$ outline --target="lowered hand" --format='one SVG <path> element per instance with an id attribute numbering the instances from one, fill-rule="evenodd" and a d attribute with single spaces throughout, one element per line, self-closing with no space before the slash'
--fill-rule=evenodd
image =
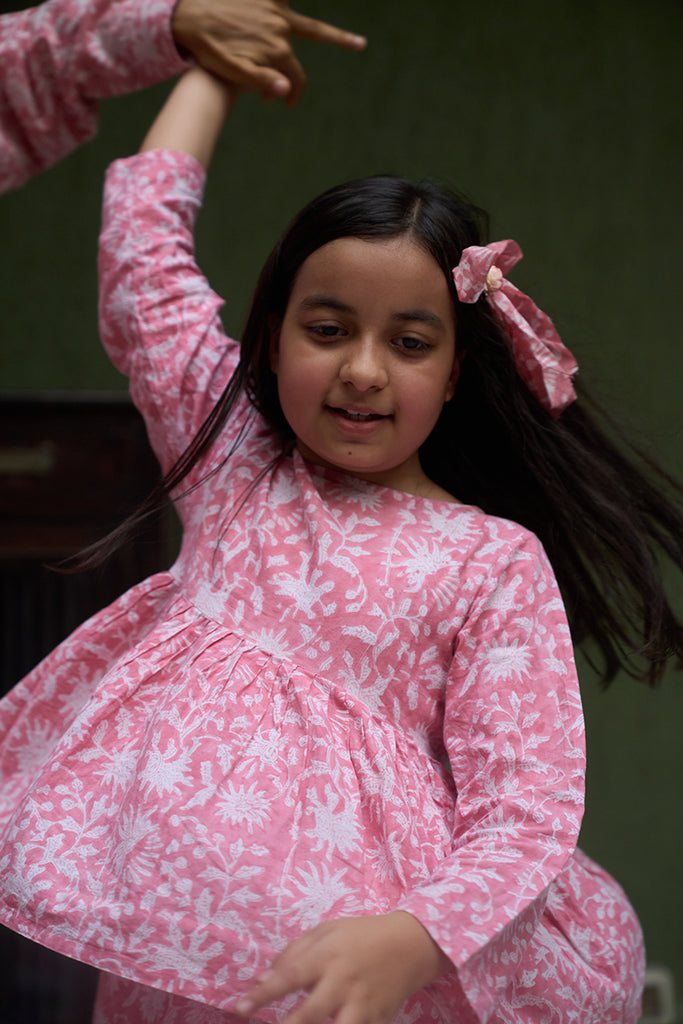
<path id="1" fill-rule="evenodd" d="M 342 918 L 318 925 L 288 946 L 273 962 L 271 968 L 258 978 L 255 986 L 236 1006 L 236 1012 L 248 1017 L 260 1008 L 291 993 L 302 991 L 308 993 L 305 999 L 286 1019 L 284 1024 L 321 1024 L 331 1018 L 338 1024 L 390 1024 L 407 998 L 450 968 L 452 964 L 415 917 L 405 911 L 395 911 L 384 915 Z"/>

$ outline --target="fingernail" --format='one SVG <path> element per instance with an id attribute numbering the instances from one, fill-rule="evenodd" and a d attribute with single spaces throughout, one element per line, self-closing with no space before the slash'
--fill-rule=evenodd
<path id="1" fill-rule="evenodd" d="M 363 48 L 367 45 L 367 41 L 366 37 L 355 35 L 357 36 L 353 36 L 353 45 L 359 49 Z"/>
<path id="2" fill-rule="evenodd" d="M 245 997 L 241 997 L 237 1002 L 234 1007 L 236 1012 L 243 1015 L 247 1015 L 252 1011 L 253 1005 L 250 1000 Z"/>
<path id="3" fill-rule="evenodd" d="M 272 969 L 268 969 L 258 976 L 256 980 L 260 983 L 264 983 L 270 981 L 274 976 L 274 972 Z"/>

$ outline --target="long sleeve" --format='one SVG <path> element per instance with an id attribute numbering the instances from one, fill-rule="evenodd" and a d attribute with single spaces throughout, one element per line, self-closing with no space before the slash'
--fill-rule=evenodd
<path id="1" fill-rule="evenodd" d="M 194 259 L 193 226 L 201 204 L 205 174 L 198 162 L 188 155 L 154 149 L 111 165 L 107 175 L 99 258 L 100 290 L 100 332 L 104 346 L 116 367 L 130 378 L 131 397 L 144 416 L 152 445 L 165 471 L 183 452 L 225 388 L 238 361 L 238 345 L 226 336 L 219 315 L 223 300 L 213 292 Z"/>
<path id="2" fill-rule="evenodd" d="M 457 966 L 459 982 L 478 1021 L 486 1021 L 510 978 L 514 975 L 544 908 L 548 887 L 565 866 L 574 850 L 582 817 L 585 762 L 583 718 L 570 637 L 564 610 L 552 571 L 536 537 L 523 534 L 514 551 L 495 561 L 479 589 L 466 622 L 458 634 L 446 699 L 444 733 L 457 794 L 453 826 L 453 850 L 430 880 L 407 895 L 399 906 L 415 914 Z"/>
<path id="3" fill-rule="evenodd" d="M 180 72 L 187 66 L 176 50 L 170 30 L 170 19 L 175 0 L 49 0 L 40 6 L 0 16 L 0 192 L 10 190 L 54 163 L 95 134 L 99 99 L 123 94 L 155 83 Z"/>

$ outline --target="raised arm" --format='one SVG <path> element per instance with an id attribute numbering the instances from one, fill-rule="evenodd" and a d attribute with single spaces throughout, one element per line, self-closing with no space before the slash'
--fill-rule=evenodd
<path id="1" fill-rule="evenodd" d="M 131 394 L 146 419 L 150 439 L 164 469 L 168 469 L 187 447 L 224 390 L 239 360 L 238 344 L 225 336 L 218 313 L 223 301 L 212 291 L 194 259 L 193 230 L 203 191 L 204 177 L 224 120 L 241 85 L 227 84 L 200 68 L 193 68 L 180 79 L 154 122 L 137 157 L 113 164 L 107 177 L 100 248 L 100 331 L 103 342 L 114 364 L 131 379 Z M 293 17 L 298 30 L 326 40 L 331 29 Z M 277 0 L 239 0 L 240 5 L 256 12 L 287 6 Z M 256 60 L 259 42 L 267 56 L 273 32 L 265 25 L 262 36 L 257 35 L 249 60 Z"/>
<path id="2" fill-rule="evenodd" d="M 193 226 L 201 204 L 206 167 L 234 95 L 234 87 L 228 87 L 197 67 L 181 77 L 154 122 L 137 156 L 114 163 L 107 174 L 100 245 L 100 334 L 114 364 L 130 378 L 132 397 L 146 419 L 150 440 L 164 469 L 168 469 L 190 442 L 222 392 L 238 362 L 238 345 L 226 336 L 218 314 L 223 302 L 211 289 L 194 258 Z"/>
<path id="3" fill-rule="evenodd" d="M 152 0 L 144 5 L 135 0 L 50 0 L 40 6 L 0 16 L 0 191 L 7 191 L 53 164 L 95 133 L 99 99 L 138 89 L 180 72 L 186 65 L 173 42 L 169 24 L 174 0 Z"/>
<path id="4" fill-rule="evenodd" d="M 0 16 L 0 192 L 10 190 L 54 163 L 95 134 L 99 99 L 127 93 L 175 75 L 188 66 L 177 47 L 217 75 L 268 96 L 283 95 L 289 104 L 297 102 L 306 79 L 290 45 L 294 35 L 355 49 L 365 46 L 363 38 L 290 11 L 284 0 L 178 0 L 92 0 L 48 0 L 40 6 Z"/>

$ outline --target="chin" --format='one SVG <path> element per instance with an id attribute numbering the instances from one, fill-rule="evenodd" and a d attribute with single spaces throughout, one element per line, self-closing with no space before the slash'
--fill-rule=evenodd
<path id="1" fill-rule="evenodd" d="M 353 473 L 365 475 L 373 475 L 393 472 L 394 467 L 383 464 L 378 464 L 355 459 L 347 459 L 334 462 L 328 461 L 325 463 L 330 467 L 349 473 Z"/>

